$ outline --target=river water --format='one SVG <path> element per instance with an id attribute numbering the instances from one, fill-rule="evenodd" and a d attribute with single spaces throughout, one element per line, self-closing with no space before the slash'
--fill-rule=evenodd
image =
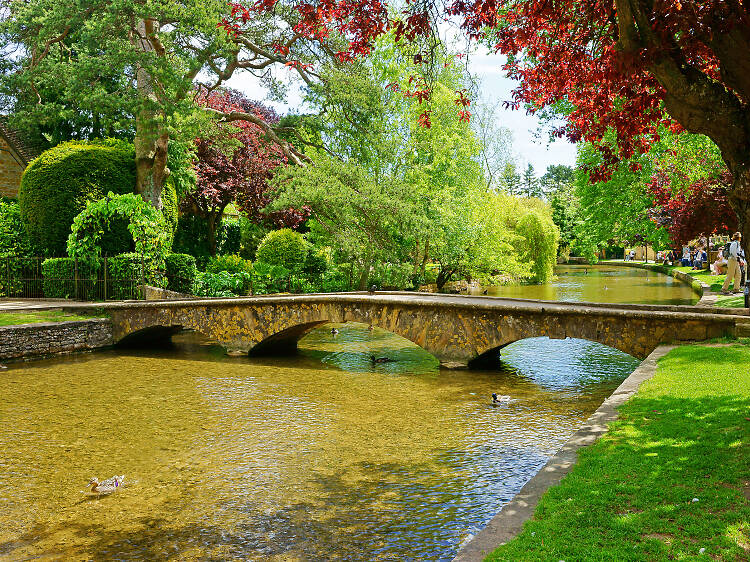
<path id="1" fill-rule="evenodd" d="M 312 332 L 301 343 L 301 356 L 269 359 L 234 358 L 197 334 L 177 335 L 173 349 L 128 351 L 116 350 L 11 365 L 0 377 L 0 559 L 23 559 L 368 560 L 450 560 L 462 542 L 480 529 L 529 479 L 637 365 L 638 361 L 616 350 L 581 340 L 529 339 L 502 350 L 503 368 L 493 371 L 453 371 L 440 369 L 436 360 L 415 345 L 385 331 L 349 324 Z M 127 485 L 110 496 L 90 497 L 83 492 L 90 477 L 106 478 L 125 473 Z M 683 291 L 662 277 L 652 277 L 643 297 L 651 303 L 653 287 L 670 303 Z M 515 401 L 501 407 L 490 406 L 490 393 L 511 395 Z M 370 353 L 397 361 L 372 365 Z M 631 282 L 642 283 L 640 270 L 623 270 L 637 274 Z"/>

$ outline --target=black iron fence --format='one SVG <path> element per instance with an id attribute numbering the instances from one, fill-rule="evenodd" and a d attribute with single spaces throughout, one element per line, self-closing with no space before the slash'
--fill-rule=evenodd
<path id="1" fill-rule="evenodd" d="M 0 298 L 53 298 L 95 301 L 141 299 L 145 298 L 143 285 L 156 283 L 163 273 L 149 268 L 145 262 L 131 259 L 126 263 L 117 258 L 101 258 L 92 262 L 69 258 L 55 258 L 4 256 L 0 258 Z"/>

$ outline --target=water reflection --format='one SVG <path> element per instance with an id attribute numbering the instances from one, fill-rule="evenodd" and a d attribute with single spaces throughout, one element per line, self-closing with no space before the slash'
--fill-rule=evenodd
<path id="1" fill-rule="evenodd" d="M 433 357 L 397 336 L 355 325 L 341 325 L 335 337 L 327 327 L 313 332 L 302 341 L 303 355 L 295 358 L 227 358 L 212 344 L 189 335 L 180 337 L 175 349 L 100 353 L 11 366 L 3 375 L 0 414 L 0 557 L 191 559 L 246 559 L 449 560 L 467 536 L 481 528 L 528 480 L 631 370 L 637 361 L 619 352 L 577 340 L 558 342 L 541 339 L 521 341 L 502 350 L 503 370 L 478 372 L 441 370 Z M 90 476 L 106 477 L 124 472 L 132 485 L 107 498 L 82 502 L 82 491 Z M 518 401 L 496 409 L 489 404 L 491 392 L 513 395 Z M 398 362 L 372 365 L 369 355 L 394 357 Z"/>
<path id="2" fill-rule="evenodd" d="M 573 302 L 593 302 L 616 303 L 682 305 L 696 304 L 698 298 L 694 291 L 687 285 L 667 275 L 647 270 L 626 267 L 604 266 L 558 266 L 555 270 L 556 279 L 545 285 L 512 285 L 487 288 L 488 296 L 493 296 Z M 473 294 L 481 294 L 484 289 L 476 289 Z"/>

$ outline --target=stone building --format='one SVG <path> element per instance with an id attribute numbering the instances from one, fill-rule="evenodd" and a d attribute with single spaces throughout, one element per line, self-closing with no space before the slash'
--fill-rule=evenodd
<path id="1" fill-rule="evenodd" d="M 17 198 L 22 173 L 30 161 L 38 155 L 38 151 L 26 144 L 17 133 L 8 127 L 0 116 L 0 197 Z"/>

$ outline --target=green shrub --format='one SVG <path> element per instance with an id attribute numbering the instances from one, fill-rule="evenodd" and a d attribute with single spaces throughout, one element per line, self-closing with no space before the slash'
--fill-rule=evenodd
<path id="1" fill-rule="evenodd" d="M 319 278 L 324 272 L 328 270 L 332 263 L 332 260 L 330 254 L 330 249 L 326 248 L 312 248 L 308 253 L 305 262 L 303 270 L 309 277 L 315 278 Z"/>
<path id="2" fill-rule="evenodd" d="M 263 239 L 270 231 L 266 228 L 252 222 L 245 217 L 240 217 L 239 224 L 241 237 L 239 254 L 246 259 L 252 260 L 256 260 L 256 250 Z"/>
<path id="3" fill-rule="evenodd" d="M 167 280 L 167 288 L 173 291 L 190 294 L 193 290 L 197 274 L 196 261 L 194 257 L 187 254 L 168 254 L 165 259 L 165 269 Z"/>
<path id="4" fill-rule="evenodd" d="M 264 262 L 256 261 L 252 267 L 252 288 L 254 294 L 264 294 L 286 292 L 290 290 L 290 277 L 292 272 L 288 269 L 280 265 L 272 265 Z"/>
<path id="5" fill-rule="evenodd" d="M 76 260 L 72 258 L 48 258 L 42 263 L 43 289 L 45 298 L 77 298 L 85 300 L 94 300 L 98 298 L 100 280 L 101 260 L 85 261 L 78 260 L 76 272 Z"/>
<path id="6" fill-rule="evenodd" d="M 263 239 L 258 247 L 256 254 L 256 261 L 262 262 L 274 266 L 281 266 L 295 273 L 300 271 L 305 263 L 308 252 L 308 244 L 302 235 L 290 229 L 287 228 L 269 232 Z"/>
<path id="7" fill-rule="evenodd" d="M 226 254 L 239 254 L 241 247 L 241 230 L 240 221 L 235 218 L 224 218 L 221 223 L 217 235 L 217 253 Z"/>
<path id="8" fill-rule="evenodd" d="M 369 284 L 374 285 L 383 290 L 402 290 L 408 288 L 413 288 L 412 281 L 413 264 L 401 263 L 391 264 L 393 263 L 376 263 L 370 276 Z"/>
<path id="9" fill-rule="evenodd" d="M 20 207 L 17 201 L 8 199 L 0 200 L 0 254 L 8 254 L 20 256 L 30 255 L 30 249 L 28 240 L 21 217 Z"/>
<path id="10" fill-rule="evenodd" d="M 172 252 L 189 254 L 195 257 L 199 269 L 204 269 L 211 258 L 211 254 L 208 239 L 208 228 L 206 220 L 192 214 L 184 214 L 179 217 L 172 247 Z M 217 254 L 237 254 L 239 250 L 239 228 L 237 221 L 225 220 L 217 228 L 216 234 Z"/>
<path id="11" fill-rule="evenodd" d="M 63 254 L 74 217 L 83 210 L 88 202 L 102 198 L 109 191 L 119 194 L 133 192 L 136 178 L 133 145 L 123 142 L 98 143 L 94 142 L 70 141 L 61 144 L 47 151 L 31 162 L 23 174 L 19 191 L 19 199 L 22 217 L 32 245 L 45 254 Z"/>
<path id="12" fill-rule="evenodd" d="M 252 271 L 252 264 L 238 255 L 221 255 L 210 259 L 206 267 L 206 272 L 213 273 L 218 273 L 223 271 L 231 273 L 248 272 L 248 273 Z"/>
<path id="13" fill-rule="evenodd" d="M 103 198 L 109 190 L 115 194 L 133 193 L 136 179 L 134 146 L 130 143 L 113 139 L 93 141 L 68 141 L 48 150 L 31 162 L 23 174 L 19 191 L 19 200 L 22 219 L 32 245 L 37 252 L 47 255 L 61 254 L 65 252 L 66 244 L 73 220 L 90 202 Z M 167 180 L 162 195 L 166 224 L 172 228 L 176 223 L 177 201 L 174 182 Z M 113 242 L 113 247 L 103 246 L 103 253 L 110 255 L 121 249 L 128 240 L 124 235 L 124 229 L 120 229 L 111 237 L 105 237 L 103 243 Z"/>
<path id="14" fill-rule="evenodd" d="M 159 287 L 165 287 L 166 281 L 160 273 L 157 261 L 151 257 L 133 253 L 127 253 L 109 258 L 107 262 L 108 268 L 108 275 L 111 282 L 111 288 L 109 292 L 113 298 L 118 300 L 140 298 L 138 287 L 143 283 Z"/>
<path id="15" fill-rule="evenodd" d="M 110 191 L 105 198 L 89 203 L 84 210 L 75 217 L 67 243 L 68 256 L 85 260 L 100 258 L 102 250 L 100 244 L 102 234 L 115 219 L 127 219 L 128 229 L 133 239 L 136 253 L 144 256 L 146 260 L 151 261 L 158 267 L 162 266 L 168 247 L 169 235 L 165 227 L 165 221 L 162 214 L 139 196 L 134 194 L 116 195 Z"/>
<path id="16" fill-rule="evenodd" d="M 250 293 L 252 284 L 251 274 L 247 272 L 231 273 L 224 271 L 217 273 L 198 273 L 195 285 L 195 294 L 199 296 L 216 297 L 231 297 L 248 295 Z"/>

